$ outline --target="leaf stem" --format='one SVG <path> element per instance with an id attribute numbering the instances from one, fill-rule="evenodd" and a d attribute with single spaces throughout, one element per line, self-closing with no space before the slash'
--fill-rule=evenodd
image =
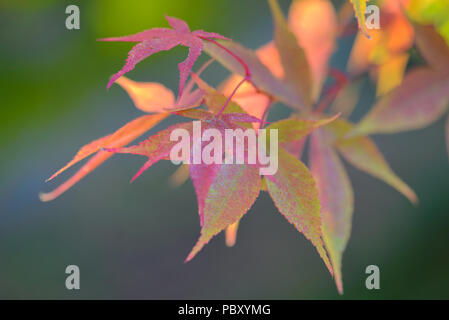
<path id="1" fill-rule="evenodd" d="M 237 61 L 241 64 L 245 71 L 245 76 L 237 85 L 234 89 L 230 96 L 227 99 L 223 106 L 218 113 L 217 116 L 220 116 L 223 112 L 241 85 L 246 81 L 250 81 L 252 77 L 252 74 L 250 69 L 243 59 L 229 49 L 225 46 L 214 40 L 206 37 L 200 37 L 203 39 L 210 42 L 218 47 L 222 49 L 230 55 Z"/>
<path id="2" fill-rule="evenodd" d="M 322 114 L 329 106 L 337 95 L 341 88 L 341 86 L 337 84 L 336 84 L 329 89 L 327 93 L 323 98 L 317 105 L 317 106 L 313 112 L 313 113 L 318 114 Z"/>
<path id="3" fill-rule="evenodd" d="M 246 77 L 248 81 L 249 79 L 250 81 L 252 74 L 247 64 L 237 55 L 229 49 L 218 42 L 212 39 L 204 37 L 201 37 L 202 39 L 210 42 L 227 52 L 229 54 L 241 64 L 245 71 L 245 79 Z"/>
<path id="4" fill-rule="evenodd" d="M 216 59 L 212 58 L 210 59 L 203 64 L 197 71 L 196 73 L 198 77 L 199 76 L 200 76 L 203 71 L 207 68 L 208 68 L 209 65 L 215 61 L 215 60 Z"/>
<path id="5" fill-rule="evenodd" d="M 329 75 L 334 79 L 336 83 L 328 89 L 326 94 L 323 98 L 317 105 L 313 113 L 318 114 L 322 114 L 326 110 L 336 97 L 340 90 L 348 84 L 349 80 L 347 76 L 342 72 L 337 69 L 333 68 L 329 70 Z"/>
<path id="6" fill-rule="evenodd" d="M 217 116 L 220 116 L 223 112 L 231 100 L 232 98 L 240 87 L 245 81 L 249 80 L 249 77 L 247 76 L 245 76 L 237 85 L 234 89 L 229 97 L 228 97 L 223 106 L 218 113 Z"/>

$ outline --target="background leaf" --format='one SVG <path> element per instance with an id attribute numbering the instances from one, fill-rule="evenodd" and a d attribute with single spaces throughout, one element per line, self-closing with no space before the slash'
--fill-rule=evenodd
<path id="1" fill-rule="evenodd" d="M 345 135 L 352 130 L 353 125 L 338 118 L 333 124 L 330 124 L 328 128 L 334 130 L 336 137 L 343 137 L 337 140 L 336 146 L 344 158 L 355 167 L 383 181 L 396 189 L 409 199 L 412 203 L 416 204 L 419 200 L 413 190 L 394 173 L 374 142 L 369 137 L 363 136 L 359 136 L 351 138 L 344 138 Z"/>
<path id="2" fill-rule="evenodd" d="M 373 107 L 357 126 L 353 135 L 360 134 L 383 133 L 392 133 L 422 128 L 427 126 L 440 118 L 447 109 L 449 100 L 449 72 L 439 73 L 427 68 L 418 68 L 411 71 L 406 75 L 402 84 L 380 100 Z"/>
<path id="3" fill-rule="evenodd" d="M 295 35 L 299 44 L 305 52 L 310 70 L 312 83 L 312 100 L 316 101 L 319 96 L 323 83 L 327 76 L 329 60 L 335 49 L 335 45 L 338 29 L 337 15 L 333 4 L 327 0 L 296 0 L 291 3 L 289 11 L 288 22 L 291 30 Z"/>
<path id="4" fill-rule="evenodd" d="M 362 34 L 358 34 L 351 50 L 351 54 L 348 63 L 348 71 L 353 75 L 357 75 L 365 71 L 369 71 L 372 79 L 377 83 L 377 95 L 380 96 L 393 89 L 402 82 L 409 56 L 409 51 L 413 44 L 414 40 L 414 30 L 399 1 L 382 1 L 380 4 L 380 17 L 381 29 L 370 29 L 370 40 Z"/>
<path id="5" fill-rule="evenodd" d="M 312 83 L 311 75 L 307 58 L 303 49 L 299 46 L 298 41 L 295 36 L 290 30 L 286 20 L 278 4 L 277 0 L 269 0 L 269 2 L 274 22 L 274 40 L 279 53 L 281 62 L 285 73 L 285 78 L 287 85 L 291 85 L 295 89 L 299 91 L 306 106 L 310 107 L 311 103 Z"/>
<path id="6" fill-rule="evenodd" d="M 358 79 L 358 81 L 351 82 L 344 85 L 335 98 L 331 107 L 330 112 L 334 114 L 337 113 L 341 113 L 341 117 L 348 118 L 352 113 L 354 109 L 359 101 L 361 93 L 362 81 Z"/>
<path id="7" fill-rule="evenodd" d="M 402 54 L 397 54 L 393 55 L 383 63 L 379 65 L 376 71 L 377 81 L 377 85 L 376 96 L 382 96 L 386 94 L 401 84 L 403 80 L 409 58 L 409 53 Z"/>
<path id="8" fill-rule="evenodd" d="M 166 109 L 175 105 L 175 98 L 173 92 L 160 83 L 152 82 L 136 82 L 123 76 L 114 81 L 118 84 L 127 92 L 137 108 L 145 112 L 166 112 Z"/>

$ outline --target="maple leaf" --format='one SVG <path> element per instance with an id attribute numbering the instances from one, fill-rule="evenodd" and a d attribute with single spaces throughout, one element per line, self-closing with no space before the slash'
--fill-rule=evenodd
<path id="1" fill-rule="evenodd" d="M 227 38 L 215 33 L 206 32 L 202 30 L 191 31 L 187 24 L 181 20 L 173 17 L 165 16 L 172 29 L 166 28 L 156 28 L 147 30 L 134 35 L 100 39 L 100 41 L 113 41 L 140 42 L 132 48 L 128 55 L 127 62 L 121 70 L 112 76 L 107 86 L 108 88 L 121 76 L 134 69 L 135 65 L 141 61 L 157 52 L 169 50 L 179 45 L 189 47 L 189 51 L 187 59 L 178 65 L 180 73 L 179 91 L 178 96 L 182 96 L 185 83 L 196 60 L 201 54 L 203 47 L 203 40 L 217 39 L 230 40 Z"/>
<path id="2" fill-rule="evenodd" d="M 325 130 L 319 129 L 311 134 L 311 138 L 309 156 L 310 169 L 315 180 L 320 200 L 323 238 L 326 247 L 332 264 L 335 276 L 335 280 L 339 293 L 343 294 L 343 287 L 341 267 L 342 265 L 342 256 L 351 232 L 351 224 L 354 207 L 354 197 L 352 187 L 348 176 L 344 167 L 336 153 L 331 146 L 331 142 Z"/>

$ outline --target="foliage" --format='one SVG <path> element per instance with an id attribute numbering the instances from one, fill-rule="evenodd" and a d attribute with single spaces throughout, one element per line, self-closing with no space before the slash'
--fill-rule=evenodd
<path id="1" fill-rule="evenodd" d="M 342 257 L 351 233 L 351 222 L 354 209 L 354 192 L 342 160 L 395 188 L 413 203 L 417 203 L 418 198 L 411 188 L 395 174 L 369 134 L 389 134 L 422 128 L 430 125 L 447 113 L 449 101 L 449 49 L 447 39 L 447 14 L 444 19 L 429 8 L 442 8 L 446 2 L 428 0 L 424 9 L 414 0 L 381 1 L 381 30 L 367 30 L 363 19 L 367 0 L 350 0 L 337 12 L 329 0 L 293 0 L 286 19 L 276 0 L 268 0 L 273 16 L 275 40 L 254 51 L 220 35 L 200 30 L 192 32 L 184 21 L 166 16 L 171 28 L 154 28 L 134 35 L 101 40 L 139 42 L 130 51 L 125 66 L 110 79 L 108 88 L 115 82 L 127 91 L 138 109 L 148 113 L 128 123 L 114 133 L 93 141 L 80 149 L 68 164 L 51 176 L 49 181 L 86 157 L 93 156 L 79 171 L 53 191 L 40 195 L 43 201 L 54 200 L 115 153 L 137 154 L 149 158 L 133 180 L 159 160 L 167 160 L 174 143 L 168 138 L 174 128 L 184 128 L 191 133 L 193 121 L 181 122 L 158 132 L 137 145 L 126 146 L 167 117 L 174 114 L 202 121 L 202 130 L 213 128 L 221 132 L 229 128 L 277 129 L 279 133 L 279 170 L 272 176 L 259 176 L 258 164 L 218 165 L 190 164 L 188 170 L 182 165 L 180 179 L 190 176 L 197 194 L 201 236 L 186 260 L 190 260 L 216 235 L 226 229 L 227 245 L 234 245 L 240 219 L 246 214 L 261 192 L 268 192 L 281 214 L 314 245 L 336 282 L 339 293 L 343 293 Z M 159 51 L 168 50 L 178 45 L 189 47 L 188 59 L 179 64 L 180 78 L 177 99 L 171 90 L 158 83 L 139 83 L 124 77 L 140 61 Z M 348 65 L 348 74 L 328 67 L 330 57 L 335 50 L 337 37 L 343 37 L 350 26 L 342 17 L 352 5 L 362 33 L 357 34 Z M 348 119 L 359 97 L 359 77 L 368 73 L 377 85 L 377 98 L 372 108 L 359 123 L 351 123 Z M 202 66 L 196 73 L 190 71 L 203 50 L 232 73 L 217 90 L 211 87 L 199 76 L 211 61 Z M 265 119 L 276 101 L 285 104 L 294 111 L 289 118 L 268 124 Z M 407 69 L 410 52 L 416 48 L 425 61 L 424 65 Z M 300 160 L 309 137 L 308 167 Z M 449 117 L 445 128 L 449 152 Z M 322 89 L 327 78 L 334 83 Z"/>

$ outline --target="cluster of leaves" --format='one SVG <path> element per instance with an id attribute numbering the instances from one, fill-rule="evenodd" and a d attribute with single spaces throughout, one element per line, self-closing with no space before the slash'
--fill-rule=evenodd
<path id="1" fill-rule="evenodd" d="M 125 66 L 111 78 L 108 87 L 115 82 L 127 91 L 137 108 L 148 113 L 128 123 L 114 133 L 96 140 L 81 148 L 72 160 L 52 176 L 50 180 L 81 160 L 94 155 L 79 171 L 53 191 L 40 195 L 43 202 L 55 199 L 115 153 L 128 153 L 146 156 L 148 160 L 133 179 L 159 160 L 167 160 L 174 144 L 169 137 L 173 129 L 180 128 L 192 131 L 192 121 L 176 124 L 151 136 L 137 145 L 125 147 L 171 114 L 202 120 L 202 130 L 213 128 L 223 132 L 228 128 L 278 129 L 279 138 L 279 170 L 272 176 L 259 176 L 258 164 L 220 165 L 191 164 L 180 168 L 176 176 L 178 180 L 190 175 L 196 192 L 202 235 L 185 261 L 192 259 L 210 239 L 225 229 L 228 246 L 234 244 L 239 221 L 251 207 L 261 191 L 268 192 L 281 214 L 314 245 L 335 280 L 339 292 L 343 292 L 341 268 L 343 254 L 350 235 L 354 201 L 353 189 L 341 159 L 397 189 L 413 203 L 417 203 L 417 195 L 392 170 L 369 134 L 392 133 L 422 128 L 431 124 L 448 111 L 449 93 L 449 50 L 446 40 L 433 25 L 424 25 L 409 17 L 417 16 L 413 0 L 381 1 L 381 30 L 366 30 L 364 22 L 365 0 L 352 0 L 342 7 L 339 14 L 329 0 L 297 0 L 292 2 L 287 19 L 283 14 L 276 0 L 268 0 L 272 12 L 274 25 L 274 40 L 254 51 L 215 33 L 198 30 L 192 32 L 184 21 L 167 16 L 171 28 L 155 28 L 134 35 L 101 40 L 139 42 L 130 51 Z M 169 89 L 158 83 L 139 83 L 123 77 L 139 62 L 157 52 L 170 49 L 178 45 L 189 47 L 188 59 L 179 64 L 180 79 L 178 97 Z M 345 16 L 352 1 L 362 32 L 357 35 L 348 66 L 348 74 L 328 67 L 329 59 L 335 50 L 337 38 L 344 35 L 351 26 Z M 358 99 L 359 75 L 367 73 L 377 82 L 377 102 L 359 123 L 353 124 L 348 119 Z M 199 77 L 210 61 L 194 74 L 191 69 L 203 50 L 233 73 L 218 89 L 212 88 Z M 281 102 L 293 110 L 289 118 L 266 125 L 266 116 L 275 102 Z M 415 46 L 428 64 L 405 71 L 410 51 Z M 300 161 L 307 140 L 310 136 L 308 167 Z M 323 90 L 324 83 L 330 77 L 335 81 Z M 449 119 L 447 133 L 449 141 Z"/>

